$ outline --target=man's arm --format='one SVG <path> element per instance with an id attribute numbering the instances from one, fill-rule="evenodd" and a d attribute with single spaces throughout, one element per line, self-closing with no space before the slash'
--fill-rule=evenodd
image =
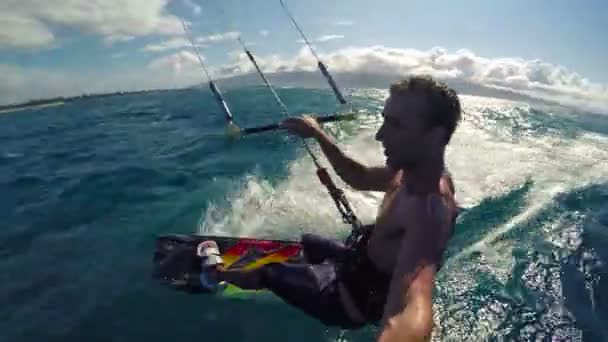
<path id="1" fill-rule="evenodd" d="M 322 150 L 338 175 L 348 184 L 355 189 L 365 191 L 387 191 L 392 184 L 398 180 L 397 176 L 397 172 L 387 167 L 367 167 L 347 156 L 341 151 L 333 141 L 330 136 L 326 134 L 313 117 L 306 115 L 299 117 L 289 118 L 283 121 L 281 125 L 292 133 L 304 138 L 314 137 L 320 144 Z"/>
<path id="2" fill-rule="evenodd" d="M 402 241 L 390 286 L 384 313 L 382 330 L 378 340 L 382 342 L 405 341 L 429 341 L 431 336 L 433 324 L 432 307 L 432 293 L 434 285 L 434 278 L 444 243 L 444 231 L 449 225 L 447 218 L 448 208 L 438 195 L 429 207 L 429 203 L 425 201 L 416 203 L 406 210 L 410 220 L 408 230 Z"/>
<path id="3" fill-rule="evenodd" d="M 400 284 L 392 285 L 390 290 L 393 294 L 391 301 L 393 305 L 389 307 L 389 301 L 387 301 L 387 306 L 380 336 L 378 338 L 378 342 L 426 341 L 430 341 L 432 333 L 433 324 L 432 303 L 432 286 L 427 285 L 433 283 L 434 276 L 436 272 L 436 266 L 431 264 L 425 264 L 419 266 L 410 277 L 405 276 L 400 278 Z"/>
<path id="4" fill-rule="evenodd" d="M 367 191 L 387 191 L 396 179 L 397 172 L 386 166 L 374 167 L 369 167 L 362 164 L 344 154 L 329 136 L 323 130 L 319 130 L 315 137 L 319 143 L 322 150 L 336 172 L 344 181 L 356 190 Z"/>

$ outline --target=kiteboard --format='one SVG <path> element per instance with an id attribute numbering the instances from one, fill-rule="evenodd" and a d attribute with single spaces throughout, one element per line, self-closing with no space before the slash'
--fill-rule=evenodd
<path id="1" fill-rule="evenodd" d="M 219 248 L 220 254 L 224 262 L 224 268 L 230 270 L 250 270 L 269 263 L 286 262 L 300 263 L 304 261 L 301 243 L 297 241 L 262 239 L 251 238 L 207 235 L 199 235 L 170 234 L 157 237 L 156 246 L 153 259 L 154 265 L 154 277 L 176 290 L 194 294 L 208 293 L 200 284 L 201 265 L 202 259 L 197 253 L 197 247 L 202 241 L 211 240 L 216 242 Z M 236 295 L 240 293 L 247 293 L 256 291 L 244 290 L 228 283 L 226 288 L 221 292 L 225 295 Z"/>

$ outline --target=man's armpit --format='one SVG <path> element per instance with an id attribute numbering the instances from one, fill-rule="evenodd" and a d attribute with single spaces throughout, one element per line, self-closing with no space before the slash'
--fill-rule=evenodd
<path id="1" fill-rule="evenodd" d="M 399 183 L 399 178 L 401 171 L 396 171 L 386 166 L 381 166 L 377 167 L 368 167 L 366 171 L 365 189 L 361 190 L 386 192 L 388 191 Z"/>

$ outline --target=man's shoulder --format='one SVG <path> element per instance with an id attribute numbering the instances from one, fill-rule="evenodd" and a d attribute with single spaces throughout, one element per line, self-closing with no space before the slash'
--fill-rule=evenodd
<path id="1" fill-rule="evenodd" d="M 445 170 L 440 179 L 440 189 L 442 193 L 442 194 L 454 196 L 455 190 L 454 182 L 451 174 L 449 171 Z"/>
<path id="2" fill-rule="evenodd" d="M 440 179 L 439 186 L 440 195 L 445 199 L 450 207 L 450 211 L 456 209 L 455 188 L 454 182 L 452 176 L 450 172 L 445 169 Z"/>
<path id="3" fill-rule="evenodd" d="M 453 234 L 455 230 L 455 226 L 458 213 L 458 207 L 455 196 L 455 190 L 451 174 L 448 173 L 443 175 L 440 181 L 440 193 L 442 200 L 442 205 L 446 211 L 443 211 L 445 214 L 447 210 L 447 216 L 446 221 L 440 220 L 444 223 L 441 228 L 441 233 L 444 247 L 445 249 L 445 245 L 449 239 Z"/>

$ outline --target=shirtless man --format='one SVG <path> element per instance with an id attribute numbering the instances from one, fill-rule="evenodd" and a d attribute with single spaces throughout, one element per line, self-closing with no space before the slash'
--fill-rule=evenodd
<path id="1" fill-rule="evenodd" d="M 315 138 L 338 175 L 355 190 L 385 192 L 374 227 L 368 231 L 351 250 L 336 242 L 309 235 L 303 237 L 304 252 L 311 264 L 269 264 L 252 271 L 228 271 L 220 269 L 200 281 L 210 289 L 216 289 L 219 281 L 225 281 L 247 289 L 269 289 L 289 303 L 327 324 L 356 329 L 368 323 L 381 323 L 380 341 L 418 341 L 430 339 L 432 330 L 432 293 L 435 275 L 440 267 L 447 242 L 453 231 L 457 212 L 452 181 L 444 166 L 444 151 L 461 117 L 460 102 L 455 92 L 442 83 L 427 77 L 412 77 L 392 85 L 383 112 L 384 121 L 375 136 L 385 149 L 386 165 L 381 167 L 367 167 L 345 155 L 312 117 L 306 116 L 288 119 L 282 125 L 291 132 L 306 138 Z M 207 267 L 218 268 L 217 247 L 211 240 L 200 245 L 199 253 L 207 262 Z"/>

